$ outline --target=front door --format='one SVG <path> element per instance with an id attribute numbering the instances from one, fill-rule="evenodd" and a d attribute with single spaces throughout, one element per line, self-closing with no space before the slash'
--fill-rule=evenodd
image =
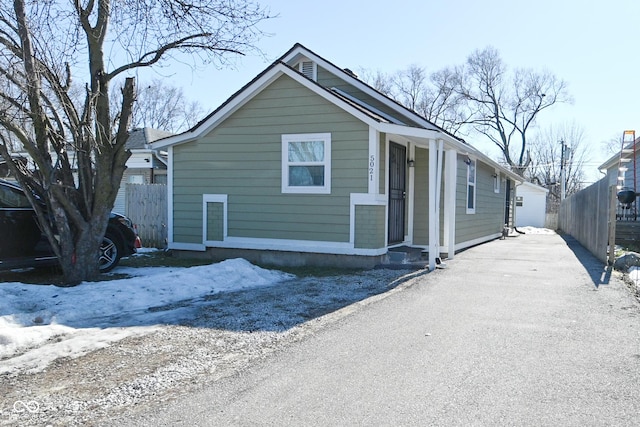
<path id="1" fill-rule="evenodd" d="M 390 143 L 389 152 L 389 200 L 388 233 L 388 243 L 391 244 L 399 243 L 404 241 L 405 222 L 406 175 L 406 148 L 396 143 Z"/>

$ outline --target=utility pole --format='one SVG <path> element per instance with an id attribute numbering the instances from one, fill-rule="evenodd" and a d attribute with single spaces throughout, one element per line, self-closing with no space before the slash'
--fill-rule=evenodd
<path id="1" fill-rule="evenodd" d="M 561 163 L 560 168 L 561 190 L 561 195 L 560 200 L 564 200 L 566 196 L 566 184 L 565 173 L 566 175 L 565 168 L 565 143 L 563 139 L 560 141 L 561 145 Z"/>

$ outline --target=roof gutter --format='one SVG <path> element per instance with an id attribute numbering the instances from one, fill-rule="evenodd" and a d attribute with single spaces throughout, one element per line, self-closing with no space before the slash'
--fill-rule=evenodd
<path id="1" fill-rule="evenodd" d="M 409 138 L 419 138 L 429 140 L 442 140 L 444 144 L 444 149 L 452 149 L 463 155 L 471 155 L 500 170 L 511 179 L 517 182 L 524 182 L 523 178 L 510 170 L 501 165 L 477 149 L 444 132 L 405 126 L 387 123 L 376 123 L 374 126 L 378 131 L 387 133 L 400 135 Z"/>

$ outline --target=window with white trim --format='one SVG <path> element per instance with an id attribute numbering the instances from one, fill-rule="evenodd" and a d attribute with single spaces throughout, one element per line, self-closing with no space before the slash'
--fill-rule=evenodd
<path id="1" fill-rule="evenodd" d="M 475 214 L 476 200 L 476 160 L 467 159 L 467 193 L 466 214 Z"/>
<path id="2" fill-rule="evenodd" d="M 493 175 L 494 185 L 494 193 L 500 193 L 500 175 L 499 171 L 496 170 Z"/>
<path id="3" fill-rule="evenodd" d="M 292 134 L 282 135 L 282 193 L 298 193 L 329 194 L 331 190 L 331 133 L 322 133 L 320 134 Z"/>

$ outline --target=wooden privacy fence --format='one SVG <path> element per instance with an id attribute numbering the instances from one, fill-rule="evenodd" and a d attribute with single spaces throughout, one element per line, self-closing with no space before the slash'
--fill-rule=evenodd
<path id="1" fill-rule="evenodd" d="M 615 187 L 610 186 L 606 177 L 583 190 L 562 201 L 560 205 L 558 220 L 558 228 L 576 239 L 601 261 L 607 262 L 608 246 L 610 242 L 610 236 L 615 236 L 615 219 L 616 197 Z"/>
<path id="2" fill-rule="evenodd" d="M 126 184 L 126 214 L 132 221 L 136 225 L 138 233 L 144 247 L 165 248 L 167 239 L 167 185 L 163 184 Z"/>

